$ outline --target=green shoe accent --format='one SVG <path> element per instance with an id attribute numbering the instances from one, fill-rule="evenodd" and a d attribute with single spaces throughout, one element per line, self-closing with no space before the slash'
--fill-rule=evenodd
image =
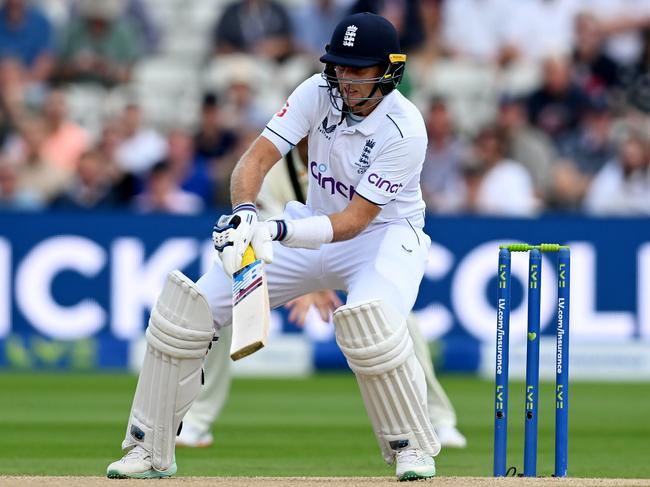
<path id="1" fill-rule="evenodd" d="M 136 479 L 142 479 L 165 478 L 175 475 L 177 471 L 177 466 L 174 462 L 167 470 L 163 471 L 158 471 L 154 469 L 151 469 L 145 472 L 136 473 L 130 474 L 125 474 L 117 470 L 109 470 L 107 473 L 107 477 L 113 479 L 127 479 L 131 478 Z"/>
<path id="2" fill-rule="evenodd" d="M 398 481 L 412 481 L 428 479 L 435 477 L 435 470 L 430 474 L 420 474 L 413 471 L 406 471 L 399 477 Z"/>

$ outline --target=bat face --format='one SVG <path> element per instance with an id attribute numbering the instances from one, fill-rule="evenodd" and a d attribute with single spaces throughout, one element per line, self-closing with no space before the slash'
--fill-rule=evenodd
<path id="1" fill-rule="evenodd" d="M 233 299 L 232 342 L 230 352 L 232 360 L 237 360 L 251 354 L 265 346 L 268 335 L 270 316 L 270 310 L 266 277 L 263 261 L 255 260 L 243 267 L 233 275 Z"/>

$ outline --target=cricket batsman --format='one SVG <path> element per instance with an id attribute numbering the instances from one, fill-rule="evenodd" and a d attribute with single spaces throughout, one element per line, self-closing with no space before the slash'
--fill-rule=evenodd
<path id="1" fill-rule="evenodd" d="M 232 215 L 221 216 L 212 234 L 220 259 L 196 284 L 177 271 L 171 273 L 152 311 L 147 332 L 147 348 L 122 446 L 126 456 L 108 466 L 109 478 L 157 478 L 175 475 L 174 440 L 185 414 L 200 391 L 203 358 L 217 330 L 232 324 L 232 285 L 229 277 L 240 268 L 245 251 L 251 244 L 257 256 L 269 264 L 266 268 L 270 303 L 274 308 L 306 293 L 327 289 L 344 290 L 348 301 L 334 312 L 336 340 L 356 378 L 385 462 L 395 465 L 398 480 L 412 480 L 433 477 L 440 445 L 427 413 L 425 374 L 414 352 L 405 320 L 414 304 L 426 263 L 430 239 L 423 231 L 425 205 L 422 199 L 419 182 L 427 141 L 425 126 L 418 109 L 395 89 L 404 74 L 406 56 L 401 54 L 397 32 L 388 19 L 363 12 L 346 17 L 337 26 L 321 60 L 326 66 L 323 73 L 307 79 L 298 87 L 237 164 L 231 178 Z M 255 202 L 264 177 L 274 164 L 304 137 L 308 135 L 309 189 L 306 204 L 289 203 L 280 219 L 259 222 Z"/>
<path id="2" fill-rule="evenodd" d="M 201 448 L 210 447 L 214 442 L 212 429 L 228 397 L 232 374 L 230 351 L 232 327 L 225 327 L 219 331 L 219 345 L 212 348 L 206 358 L 203 366 L 205 381 L 200 393 L 183 419 L 183 427 L 176 439 L 176 447 Z M 309 176 L 307 170 L 309 166 L 307 140 L 303 140 L 267 173 L 257 198 L 258 213 L 260 217 L 270 218 L 283 213 L 285 205 L 291 201 L 305 202 L 308 190 Z M 453 405 L 436 377 L 428 344 L 420 329 L 415 313 L 410 313 L 407 319 L 407 327 L 414 345 L 415 354 L 424 371 L 427 388 L 427 402 L 429 418 L 443 448 L 465 448 L 467 438 L 456 428 L 457 420 Z M 305 327 L 309 309 L 313 307 L 319 312 L 310 316 L 328 322 L 331 318 L 331 312 L 341 305 L 339 298 L 331 290 L 301 296 L 284 305 L 292 310 L 288 318 L 300 327 Z"/>

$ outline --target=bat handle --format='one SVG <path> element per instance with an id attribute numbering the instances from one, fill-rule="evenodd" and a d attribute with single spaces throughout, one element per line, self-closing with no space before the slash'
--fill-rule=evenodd
<path id="1" fill-rule="evenodd" d="M 256 260 L 256 257 L 253 249 L 251 245 L 249 245 L 244 253 L 241 265 L 242 268 L 252 263 Z"/>

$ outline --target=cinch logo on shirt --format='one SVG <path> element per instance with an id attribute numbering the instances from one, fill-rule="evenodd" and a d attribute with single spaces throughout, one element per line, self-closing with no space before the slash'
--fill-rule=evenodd
<path id="1" fill-rule="evenodd" d="M 376 187 L 380 189 L 384 190 L 394 195 L 404 185 L 402 184 L 392 183 L 390 180 L 384 179 L 379 175 L 375 173 L 371 173 L 368 177 L 368 181 Z"/>
<path id="2" fill-rule="evenodd" d="M 327 170 L 327 166 L 323 164 L 317 164 L 314 160 L 310 164 L 310 171 L 311 175 L 317 182 L 317 183 L 321 188 L 329 191 L 331 195 L 339 194 L 349 200 L 352 200 L 353 195 L 355 194 L 355 190 L 354 186 L 345 184 L 345 183 L 338 181 L 333 177 L 325 176 L 322 173 Z"/>

